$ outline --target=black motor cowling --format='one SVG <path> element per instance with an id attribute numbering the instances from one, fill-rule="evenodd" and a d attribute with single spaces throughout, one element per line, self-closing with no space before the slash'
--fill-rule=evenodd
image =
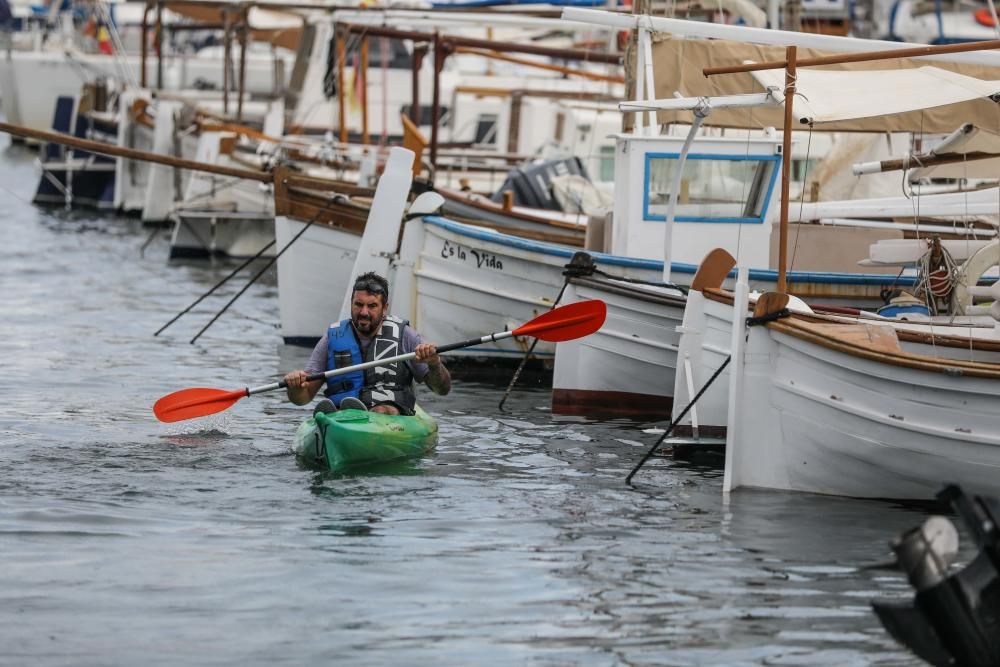
<path id="1" fill-rule="evenodd" d="M 888 633 L 922 659 L 934 665 L 958 665 L 974 667 L 1000 667 L 1000 501 L 982 496 L 968 496 L 957 486 L 949 486 L 937 495 L 939 499 L 950 504 L 966 525 L 979 549 L 977 556 L 958 572 L 949 572 L 949 565 L 957 552 L 957 532 L 948 520 L 941 517 L 931 517 L 921 526 L 906 532 L 891 543 L 898 561 L 916 592 L 912 600 L 894 602 L 874 601 L 872 606 Z"/>

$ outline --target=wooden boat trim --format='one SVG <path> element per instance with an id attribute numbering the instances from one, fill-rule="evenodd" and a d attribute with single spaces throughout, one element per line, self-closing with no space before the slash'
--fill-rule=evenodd
<path id="1" fill-rule="evenodd" d="M 632 288 L 614 281 L 614 278 L 589 277 L 570 278 L 570 284 L 598 289 L 613 294 L 620 295 L 651 303 L 683 308 L 686 302 L 686 297 L 676 296 L 649 291 L 639 286 Z"/>
<path id="2" fill-rule="evenodd" d="M 294 174 L 286 167 L 277 167 L 274 173 L 274 203 L 276 216 L 284 216 L 303 221 L 310 221 L 359 235 L 363 234 L 370 207 L 355 198 L 361 196 L 371 197 L 374 192 L 370 189 L 334 181 L 313 178 Z"/>
<path id="3" fill-rule="evenodd" d="M 900 349 L 892 350 L 883 345 L 874 350 L 862 343 L 867 334 L 869 327 L 859 324 L 840 324 L 808 322 L 795 315 L 764 324 L 770 329 L 817 345 L 821 347 L 868 360 L 921 371 L 941 373 L 952 376 L 959 376 L 1000 379 L 1000 365 L 980 362 L 938 358 L 906 352 Z M 891 327 L 880 326 L 879 328 L 895 332 Z M 864 330 L 866 334 L 861 336 L 860 330 Z"/>
<path id="4" fill-rule="evenodd" d="M 906 329 L 895 329 L 898 340 L 905 342 L 930 345 L 954 349 L 975 350 L 986 352 L 1000 352 L 1000 340 L 977 339 L 946 333 L 941 333 L 939 329 L 954 328 L 963 328 L 962 325 L 942 323 L 934 324 L 935 332 L 923 332 Z M 702 291 L 706 299 L 730 306 L 734 304 L 734 294 L 721 288 L 708 288 Z M 820 312 L 811 315 L 798 313 L 794 314 L 797 319 L 810 322 L 853 325 L 834 319 L 833 315 Z M 858 319 L 857 324 L 891 324 L 891 320 L 868 320 Z M 851 317 L 850 313 L 843 313 L 841 317 Z"/>
<path id="5" fill-rule="evenodd" d="M 434 190 L 446 198 L 488 212 L 542 225 L 558 227 L 582 232 L 586 230 L 586 224 L 576 223 L 533 215 L 512 209 L 507 209 L 497 203 L 484 199 L 480 196 L 437 186 L 434 186 Z"/>

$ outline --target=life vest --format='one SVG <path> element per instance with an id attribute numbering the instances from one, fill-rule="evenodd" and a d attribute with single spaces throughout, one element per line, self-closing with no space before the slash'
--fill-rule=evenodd
<path id="1" fill-rule="evenodd" d="M 412 414 L 416 403 L 411 370 L 405 360 L 328 378 L 325 395 L 339 407 L 340 401 L 347 396 L 358 398 L 369 406 L 380 403 L 393 402 L 408 414 Z M 363 360 L 359 342 L 349 318 L 330 326 L 327 333 L 328 341 L 327 369 L 333 369 L 396 356 L 402 353 L 402 333 L 408 321 L 387 315 L 369 346 Z"/>

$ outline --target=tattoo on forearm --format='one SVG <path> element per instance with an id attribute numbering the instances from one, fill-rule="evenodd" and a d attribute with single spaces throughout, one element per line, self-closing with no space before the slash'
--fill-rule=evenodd
<path id="1" fill-rule="evenodd" d="M 450 374 L 442 363 L 435 367 L 432 366 L 428 368 L 428 373 L 425 379 L 427 385 L 436 393 L 441 394 L 447 394 L 450 390 Z"/>

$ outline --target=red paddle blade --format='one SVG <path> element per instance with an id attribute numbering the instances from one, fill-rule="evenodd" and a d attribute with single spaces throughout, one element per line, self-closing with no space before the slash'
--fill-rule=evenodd
<path id="1" fill-rule="evenodd" d="M 153 409 L 155 415 L 161 422 L 175 422 L 213 414 L 223 411 L 239 400 L 247 395 L 246 390 L 228 391 L 209 388 L 190 388 L 175 392 L 161 398 L 154 404 Z"/>
<path id="2" fill-rule="evenodd" d="M 543 340 L 553 342 L 568 341 L 588 335 L 600 329 L 606 319 L 606 304 L 600 300 L 588 300 L 559 307 L 548 312 L 515 329 L 512 333 L 516 336 L 533 336 Z"/>

